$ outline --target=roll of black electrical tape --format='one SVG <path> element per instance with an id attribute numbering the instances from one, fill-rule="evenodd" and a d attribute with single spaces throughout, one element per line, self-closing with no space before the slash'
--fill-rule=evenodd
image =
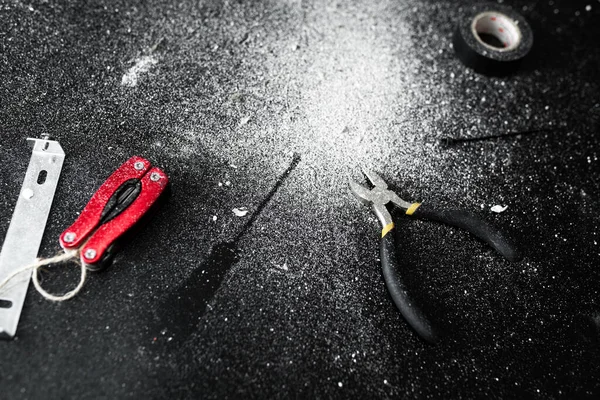
<path id="1" fill-rule="evenodd" d="M 533 44 L 533 33 L 527 21 L 519 14 L 509 7 L 493 3 L 476 4 L 463 13 L 453 38 L 453 46 L 458 57 L 464 64 L 477 72 L 489 75 L 506 75 L 514 72 L 523 58 L 527 55 Z"/>

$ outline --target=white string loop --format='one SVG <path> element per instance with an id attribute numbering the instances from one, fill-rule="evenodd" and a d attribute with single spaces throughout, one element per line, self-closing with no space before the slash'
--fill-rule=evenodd
<path id="1" fill-rule="evenodd" d="M 81 262 L 81 271 L 80 280 L 77 286 L 72 290 L 62 295 L 54 295 L 49 293 L 44 289 L 42 288 L 38 278 L 38 271 L 41 267 L 73 260 L 74 261 L 78 259 L 79 255 L 79 250 L 72 250 L 47 259 L 38 259 L 33 263 L 16 270 L 0 282 L 0 290 L 8 284 L 13 279 L 20 274 L 27 271 L 32 270 L 32 280 L 35 288 L 42 296 L 48 300 L 59 302 L 65 301 L 71 299 L 79 293 L 83 287 L 86 279 L 87 271 L 85 265 Z"/>

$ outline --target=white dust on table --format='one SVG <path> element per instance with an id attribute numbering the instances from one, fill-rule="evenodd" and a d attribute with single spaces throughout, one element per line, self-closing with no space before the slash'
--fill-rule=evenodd
<path id="1" fill-rule="evenodd" d="M 135 63 L 123 76 L 121 81 L 121 85 L 128 87 L 133 87 L 137 86 L 138 80 L 140 75 L 145 73 L 149 71 L 152 66 L 158 63 L 158 60 L 152 56 L 147 55 L 137 59 Z"/>
<path id="2" fill-rule="evenodd" d="M 350 161 L 365 160 L 369 152 L 381 146 L 369 138 L 371 131 L 388 109 L 384 94 L 389 85 L 386 75 L 387 54 L 385 50 L 355 32 L 348 31 L 343 41 L 332 43 L 324 43 L 325 51 L 315 57 L 314 63 L 299 83 L 303 100 L 301 108 L 305 110 L 307 126 L 305 138 L 299 145 L 305 148 L 302 153 L 315 153 L 314 159 L 318 159 L 327 164 L 346 164 Z"/>
<path id="3" fill-rule="evenodd" d="M 404 19 L 396 20 L 394 32 L 375 30 L 368 20 L 357 19 L 352 13 L 340 15 L 315 11 L 312 23 L 340 27 L 326 36 L 310 38 L 314 42 L 306 56 L 305 66 L 298 75 L 296 63 L 289 66 L 290 74 L 281 73 L 292 96 L 288 96 L 290 114 L 298 113 L 301 118 L 288 120 L 293 121 L 274 132 L 274 140 L 285 142 L 279 138 L 290 138 L 287 146 L 302 154 L 302 161 L 318 176 L 317 185 L 324 190 L 315 191 L 311 180 L 304 179 L 305 192 L 331 203 L 330 193 L 345 193 L 346 180 L 339 178 L 363 165 L 393 176 L 393 172 L 387 170 L 389 164 L 402 165 L 403 175 L 417 176 L 418 181 L 435 173 L 426 161 L 428 148 L 424 143 L 423 137 L 428 134 L 430 120 L 419 119 L 412 110 L 423 105 L 428 81 L 423 79 L 419 71 L 419 60 L 410 55 L 418 50 L 412 40 L 410 24 Z M 401 122 L 408 119 L 414 122 L 408 129 L 401 126 Z M 374 6 L 386 8 L 388 3 L 384 2 Z"/>

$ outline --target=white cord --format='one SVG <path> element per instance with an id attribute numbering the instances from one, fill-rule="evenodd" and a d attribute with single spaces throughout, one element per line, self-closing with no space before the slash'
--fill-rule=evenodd
<path id="1" fill-rule="evenodd" d="M 33 283 L 36 289 L 42 296 L 48 300 L 59 302 L 71 299 L 79 293 L 83 287 L 86 279 L 86 268 L 84 264 L 81 264 L 81 274 L 79 284 L 72 290 L 62 295 L 57 296 L 49 293 L 41 287 L 38 277 L 38 270 L 43 266 L 75 260 L 79 257 L 79 250 L 74 250 L 57 255 L 57 256 L 45 259 L 38 259 L 33 263 L 16 270 L 0 282 L 0 290 L 4 287 L 16 276 L 26 271 L 32 270 L 32 277 Z"/>

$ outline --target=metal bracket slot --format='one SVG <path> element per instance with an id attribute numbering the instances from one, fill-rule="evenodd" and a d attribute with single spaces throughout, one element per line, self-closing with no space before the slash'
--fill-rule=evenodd
<path id="1" fill-rule="evenodd" d="M 63 150 L 57 141 L 29 138 L 33 143 L 33 151 L 25 177 L 0 254 L 0 281 L 15 271 L 35 261 L 37 256 L 54 196 L 58 183 L 65 155 Z M 15 334 L 31 276 L 31 271 L 24 271 L 8 282 L 6 286 L 0 289 L 0 339 L 12 339 Z"/>

